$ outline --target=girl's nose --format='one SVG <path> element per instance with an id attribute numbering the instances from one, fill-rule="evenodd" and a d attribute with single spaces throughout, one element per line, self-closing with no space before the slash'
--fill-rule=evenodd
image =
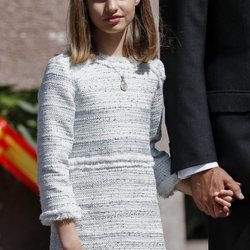
<path id="1" fill-rule="evenodd" d="M 106 3 L 106 11 L 111 13 L 115 13 L 118 9 L 118 5 L 117 0 L 107 0 Z"/>

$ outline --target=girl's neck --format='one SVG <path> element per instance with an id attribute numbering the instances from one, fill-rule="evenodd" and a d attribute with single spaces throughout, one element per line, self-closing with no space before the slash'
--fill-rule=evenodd
<path id="1" fill-rule="evenodd" d="M 123 46 L 126 32 L 125 31 L 121 33 L 111 34 L 110 34 L 102 32 L 95 32 L 94 35 L 95 44 L 96 44 L 98 52 L 109 56 L 123 56 Z"/>

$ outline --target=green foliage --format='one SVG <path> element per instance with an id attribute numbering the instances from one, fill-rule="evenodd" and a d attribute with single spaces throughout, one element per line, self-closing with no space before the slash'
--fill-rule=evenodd
<path id="1" fill-rule="evenodd" d="M 22 134 L 27 141 L 34 146 L 36 146 L 37 116 L 38 105 L 37 104 L 37 95 L 38 89 L 27 90 L 23 90 L 15 91 L 8 87 L 4 86 L 0 86 L 0 116 L 4 117 L 18 132 Z"/>

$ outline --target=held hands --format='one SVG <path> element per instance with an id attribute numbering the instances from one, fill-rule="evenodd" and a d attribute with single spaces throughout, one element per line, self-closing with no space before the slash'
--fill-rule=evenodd
<path id="1" fill-rule="evenodd" d="M 212 169 L 195 174 L 190 177 L 191 193 L 192 191 L 193 198 L 198 208 L 206 214 L 212 216 L 213 218 L 224 217 L 228 216 L 230 212 L 229 208 L 231 205 L 232 200 L 232 196 L 240 200 L 245 199 L 241 191 L 240 185 L 235 181 L 220 167 L 217 167 Z"/>
<path id="2" fill-rule="evenodd" d="M 222 190 L 219 192 L 215 192 L 214 194 L 214 198 L 217 203 L 217 204 L 221 206 L 221 210 L 220 208 L 219 213 L 221 214 L 221 218 L 222 217 L 230 215 L 230 210 L 231 204 L 233 201 L 233 197 L 234 193 L 230 190 Z"/>

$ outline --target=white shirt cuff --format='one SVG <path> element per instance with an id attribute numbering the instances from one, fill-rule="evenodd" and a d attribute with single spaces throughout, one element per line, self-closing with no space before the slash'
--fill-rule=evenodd
<path id="1" fill-rule="evenodd" d="M 178 173 L 177 174 L 179 179 L 184 179 L 188 178 L 192 175 L 215 167 L 218 167 L 218 163 L 216 162 L 209 162 L 211 163 L 202 164 L 190 167 L 189 168 L 178 171 Z"/>

